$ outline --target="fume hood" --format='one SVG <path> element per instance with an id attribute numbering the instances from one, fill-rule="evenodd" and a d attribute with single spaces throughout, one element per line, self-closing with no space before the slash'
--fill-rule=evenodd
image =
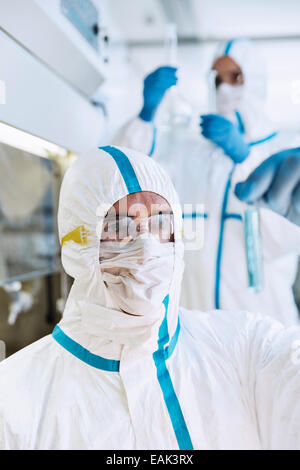
<path id="1" fill-rule="evenodd" d="M 1 70 L 0 74 L 2 103 L 0 107 L 0 121 L 59 145 L 76 153 L 80 153 L 98 144 L 104 124 L 103 110 L 94 106 L 91 102 L 91 96 L 106 79 L 103 36 L 101 32 L 103 19 L 101 13 L 91 0 L 80 2 L 61 0 L 44 1 L 40 0 L 8 0 L 0 3 L 0 29 Z"/>
<path id="2" fill-rule="evenodd" d="M 62 167 L 69 165 L 71 153 L 78 154 L 98 145 L 104 125 L 104 115 L 102 110 L 91 103 L 91 96 L 105 80 L 105 46 L 102 33 L 103 21 L 102 14 L 92 0 L 77 2 L 69 0 L 53 0 L 49 2 L 38 0 L 12 0 L 0 2 L 0 43 L 1 57 L 0 90 L 0 170 L 2 181 L 0 191 L 0 285 L 15 280 L 22 280 L 57 271 L 59 267 L 59 250 L 56 226 L 57 201 Z"/>
<path id="3" fill-rule="evenodd" d="M 56 219 L 59 188 L 62 174 L 75 156 L 99 145 L 105 122 L 104 110 L 92 103 L 92 95 L 106 81 L 107 37 L 103 15 L 97 2 L 90 0 L 77 1 L 67 0 L 10 0 L 0 2 L 0 41 L 1 59 L 0 82 L 0 172 L 1 176 L 0 195 L 0 285 L 4 286 L 11 299 L 11 306 L 18 306 L 18 312 L 31 307 L 31 303 L 22 302 L 21 294 L 28 294 L 22 291 L 21 282 L 51 275 L 61 270 L 60 259 L 60 249 L 57 232 Z M 14 289 L 16 283 L 21 285 Z"/>

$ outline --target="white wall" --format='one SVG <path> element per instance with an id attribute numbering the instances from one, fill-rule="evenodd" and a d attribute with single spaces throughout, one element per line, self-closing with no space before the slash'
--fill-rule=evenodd
<path id="1" fill-rule="evenodd" d="M 111 13 L 123 36 L 124 40 L 131 41 L 153 41 L 164 38 L 164 26 L 166 22 L 173 21 L 177 22 L 180 35 L 186 37 L 196 36 L 203 39 L 212 38 L 230 38 L 236 36 L 266 37 L 293 36 L 300 34 L 300 0 L 193 0 L 93 0 L 102 8 L 105 4 Z"/>
<path id="2" fill-rule="evenodd" d="M 299 35 L 300 31 L 300 4 L 299 0 L 216 0 L 193 0 L 193 4 L 195 9 L 199 35 L 202 38 L 229 38 L 237 36 L 266 37 L 271 37 Z M 169 0 L 170 3 L 174 0 Z"/>

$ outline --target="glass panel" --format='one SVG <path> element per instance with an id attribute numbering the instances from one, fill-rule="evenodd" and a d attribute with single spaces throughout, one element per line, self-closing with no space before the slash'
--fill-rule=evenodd
<path id="1" fill-rule="evenodd" d="M 57 197 L 59 185 L 59 174 L 57 165 L 54 161 L 36 156 L 4 144 L 0 142 L 0 176 L 1 180 L 0 189 L 0 285 L 13 280 L 25 280 L 60 270 L 60 250 L 56 225 Z"/>
<path id="2" fill-rule="evenodd" d="M 61 10 L 64 15 L 68 18 L 75 27 L 90 44 L 94 49 L 98 50 L 98 28 L 99 18 L 98 11 L 90 0 L 83 0 L 79 1 L 69 0 L 61 0 Z"/>

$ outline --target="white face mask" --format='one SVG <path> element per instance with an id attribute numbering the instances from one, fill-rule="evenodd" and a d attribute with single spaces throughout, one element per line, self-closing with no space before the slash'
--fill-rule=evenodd
<path id="1" fill-rule="evenodd" d="M 222 83 L 216 90 L 216 104 L 217 110 L 220 114 L 224 115 L 228 115 L 234 113 L 235 111 L 240 109 L 242 101 L 243 101 L 244 89 L 243 85 L 236 85 L 234 86 L 226 83 Z"/>
<path id="2" fill-rule="evenodd" d="M 100 267 L 105 285 L 116 308 L 130 314 L 142 316 L 154 314 L 160 311 L 163 300 L 169 291 L 174 269 L 174 242 L 161 243 L 153 237 L 147 234 L 147 238 L 142 236 L 124 246 L 119 242 L 104 242 L 100 243 Z"/>

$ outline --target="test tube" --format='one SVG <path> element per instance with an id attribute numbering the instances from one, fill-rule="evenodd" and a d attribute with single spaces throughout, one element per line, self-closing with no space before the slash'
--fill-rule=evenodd
<path id="1" fill-rule="evenodd" d="M 257 293 L 261 291 L 263 287 L 262 282 L 262 258 L 261 249 L 260 226 L 259 210 L 256 208 L 249 208 L 244 211 L 244 229 L 245 233 L 246 255 L 247 260 L 248 282 L 249 289 L 254 292 Z"/>
<path id="2" fill-rule="evenodd" d="M 166 64 L 171 66 L 176 67 L 178 63 L 178 52 L 177 29 L 177 25 L 174 23 L 170 23 L 166 25 L 165 32 L 165 56 Z"/>
<path id="3" fill-rule="evenodd" d="M 210 70 L 208 76 L 208 101 L 209 113 L 216 113 L 216 78 L 217 74 L 216 70 Z"/>
<path id="4" fill-rule="evenodd" d="M 187 101 L 180 93 L 177 85 L 170 88 L 167 92 L 164 101 L 163 110 L 161 118 L 161 124 L 168 129 L 177 128 L 187 128 L 190 124 L 193 112 L 191 106 Z M 174 23 L 168 23 L 165 28 L 165 64 L 174 67 L 178 67 L 178 50 L 177 29 L 177 25 Z"/>
<path id="5" fill-rule="evenodd" d="M 208 74 L 208 113 L 216 114 L 217 112 L 216 99 L 216 81 L 217 71 L 212 69 L 211 69 Z M 212 151 L 210 157 L 211 161 L 219 159 L 220 153 L 222 156 L 223 152 L 221 148 L 215 144 L 211 143 Z"/>

